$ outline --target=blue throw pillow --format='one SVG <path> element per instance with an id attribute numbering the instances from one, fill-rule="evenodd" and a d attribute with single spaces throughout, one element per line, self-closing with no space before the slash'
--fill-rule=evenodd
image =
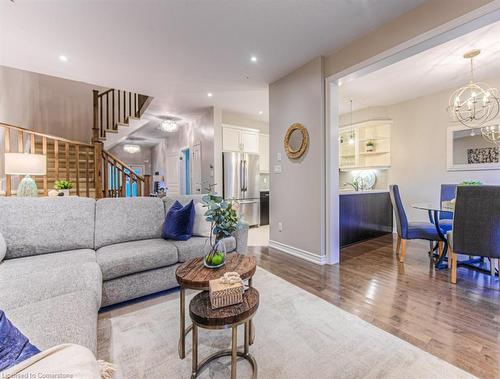
<path id="1" fill-rule="evenodd" d="M 164 239 L 168 239 L 184 241 L 192 237 L 193 228 L 195 217 L 195 209 L 193 201 L 183 207 L 177 200 L 172 206 L 167 213 L 163 227 L 163 231 L 162 235 Z"/>
<path id="2" fill-rule="evenodd" d="M 22 334 L 8 319 L 3 311 L 0 310 L 0 372 L 15 365 L 29 358 L 34 355 L 38 354 L 40 350 L 30 343 L 27 337 Z"/>

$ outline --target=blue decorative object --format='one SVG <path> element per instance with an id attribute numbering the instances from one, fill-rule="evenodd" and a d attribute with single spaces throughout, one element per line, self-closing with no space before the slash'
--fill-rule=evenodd
<path id="1" fill-rule="evenodd" d="M 195 217 L 195 209 L 193 201 L 183 207 L 177 200 L 172 206 L 167 213 L 163 227 L 162 238 L 167 239 L 185 241 L 192 237 L 193 228 Z"/>
<path id="2" fill-rule="evenodd" d="M 15 365 L 39 353 L 41 351 L 30 343 L 27 337 L 22 334 L 10 321 L 6 316 L 4 312 L 0 310 L 0 372 Z"/>

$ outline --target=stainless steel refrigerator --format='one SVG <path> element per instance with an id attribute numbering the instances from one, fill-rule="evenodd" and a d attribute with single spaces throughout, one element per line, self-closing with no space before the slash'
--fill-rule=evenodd
<path id="1" fill-rule="evenodd" d="M 260 221 L 260 197 L 259 184 L 260 176 L 259 155 L 255 154 L 232 152 L 223 152 L 223 195 L 225 199 L 236 199 L 240 205 L 240 214 L 241 220 L 251 226 L 258 225 Z"/>

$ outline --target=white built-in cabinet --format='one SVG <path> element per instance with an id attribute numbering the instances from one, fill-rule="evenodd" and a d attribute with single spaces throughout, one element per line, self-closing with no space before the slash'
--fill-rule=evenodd
<path id="1" fill-rule="evenodd" d="M 269 173 L 269 135 L 261 133 L 259 130 L 231 125 L 222 125 L 222 150 L 232 152 L 241 152 L 259 154 L 260 170 L 261 173 Z"/>
<path id="2" fill-rule="evenodd" d="M 223 151 L 231 151 L 251 153 L 259 154 L 259 130 L 255 129 L 244 128 L 233 126 L 223 125 L 223 142 L 222 140 Z"/>
<path id="3" fill-rule="evenodd" d="M 391 164 L 391 130 L 392 120 L 375 120 L 373 121 L 367 121 L 340 128 L 339 131 L 339 165 L 340 169 L 390 168 Z"/>
<path id="4" fill-rule="evenodd" d="M 263 173 L 269 173 L 269 135 L 267 134 L 260 134 L 259 137 L 259 148 L 260 172 Z"/>

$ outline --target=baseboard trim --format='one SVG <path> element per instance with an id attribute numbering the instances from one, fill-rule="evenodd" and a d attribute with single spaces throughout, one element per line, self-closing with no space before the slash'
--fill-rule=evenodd
<path id="1" fill-rule="evenodd" d="M 320 256 L 316 254 L 281 243 L 273 240 L 269 240 L 269 247 L 270 247 L 283 252 L 291 255 L 308 261 L 320 265 L 326 264 L 326 256 Z"/>

